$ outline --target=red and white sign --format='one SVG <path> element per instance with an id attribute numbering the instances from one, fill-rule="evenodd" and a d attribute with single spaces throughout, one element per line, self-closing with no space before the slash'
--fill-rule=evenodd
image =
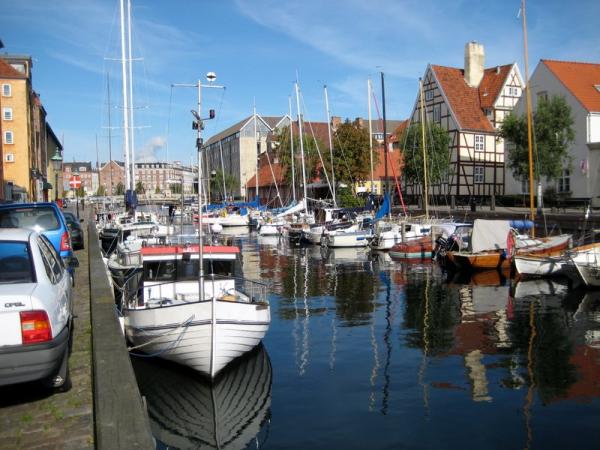
<path id="1" fill-rule="evenodd" d="M 81 187 L 81 180 L 80 176 L 76 175 L 74 175 L 70 177 L 69 182 L 69 186 L 74 189 Z"/>

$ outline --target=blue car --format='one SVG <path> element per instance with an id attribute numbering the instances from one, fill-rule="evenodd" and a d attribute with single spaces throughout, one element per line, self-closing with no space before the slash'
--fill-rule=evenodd
<path id="1" fill-rule="evenodd" d="M 73 273 L 74 265 L 69 263 L 72 258 L 74 258 L 69 231 L 66 221 L 60 209 L 57 204 L 48 202 L 41 202 L 39 203 L 18 203 L 0 204 L 0 228 L 24 228 L 33 230 L 42 234 L 47 237 L 57 252 L 65 262 L 71 273 Z"/>

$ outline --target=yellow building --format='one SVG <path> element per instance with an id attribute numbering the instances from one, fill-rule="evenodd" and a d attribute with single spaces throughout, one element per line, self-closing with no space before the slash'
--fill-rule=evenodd
<path id="1" fill-rule="evenodd" d="M 40 201 L 47 200 L 50 186 L 47 179 L 47 170 L 46 113 L 41 104 L 39 96 L 32 90 L 31 75 L 32 60 L 27 56 L 0 55 L 0 96 L 2 147 L 2 188 L 4 199 L 19 201 Z"/>

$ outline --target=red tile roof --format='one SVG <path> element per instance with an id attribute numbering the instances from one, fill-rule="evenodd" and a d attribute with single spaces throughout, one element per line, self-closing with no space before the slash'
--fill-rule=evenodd
<path id="1" fill-rule="evenodd" d="M 401 159 L 401 152 L 396 149 L 394 151 L 388 152 L 388 179 L 393 179 L 394 177 L 400 177 L 402 164 Z M 381 147 L 373 150 L 376 152 L 378 158 L 378 162 L 374 169 L 374 180 L 385 180 L 385 156 L 383 147 Z M 370 169 L 367 178 L 367 180 L 370 176 Z"/>
<path id="2" fill-rule="evenodd" d="M 590 112 L 600 112 L 600 92 L 595 86 L 600 85 L 600 64 L 549 60 L 540 60 L 562 83 L 581 104 Z"/>
<path id="3" fill-rule="evenodd" d="M 263 153 L 259 162 L 258 176 L 259 175 L 258 181 L 259 187 L 265 187 L 274 185 L 273 176 L 275 174 L 275 179 L 278 185 L 284 185 L 284 176 L 282 168 L 280 164 L 274 162 L 274 156 L 270 154 L 272 173 L 265 153 Z M 250 178 L 246 184 L 246 188 L 252 188 L 256 186 L 256 177 L 255 175 Z"/>
<path id="4" fill-rule="evenodd" d="M 463 69 L 432 65 L 431 68 L 439 82 L 440 86 L 447 98 L 450 106 L 461 129 L 480 131 L 494 133 L 495 129 L 485 115 L 484 108 L 491 107 L 496 100 L 504 83 L 512 65 L 501 66 L 484 70 L 484 74 L 479 87 L 471 87 L 465 82 Z"/>
<path id="5" fill-rule="evenodd" d="M 15 79 L 26 79 L 26 75 L 20 72 L 15 69 L 9 64 L 0 58 L 0 78 Z"/>

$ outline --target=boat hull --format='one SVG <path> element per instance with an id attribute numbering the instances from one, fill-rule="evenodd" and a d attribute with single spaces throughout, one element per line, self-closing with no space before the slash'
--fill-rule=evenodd
<path id="1" fill-rule="evenodd" d="M 133 347 L 131 351 L 142 352 L 185 365 L 204 374 L 213 379 L 228 363 L 257 346 L 265 335 L 270 323 L 270 310 L 267 304 L 247 303 L 215 300 L 215 321 L 212 320 L 212 302 L 208 301 L 180 304 L 151 308 L 127 309 L 123 311 L 126 335 Z"/>
<path id="2" fill-rule="evenodd" d="M 431 258 L 433 247 L 431 238 L 427 237 L 428 238 L 415 239 L 402 243 L 398 243 L 391 248 L 389 253 L 392 258 L 399 259 L 420 259 Z"/>

